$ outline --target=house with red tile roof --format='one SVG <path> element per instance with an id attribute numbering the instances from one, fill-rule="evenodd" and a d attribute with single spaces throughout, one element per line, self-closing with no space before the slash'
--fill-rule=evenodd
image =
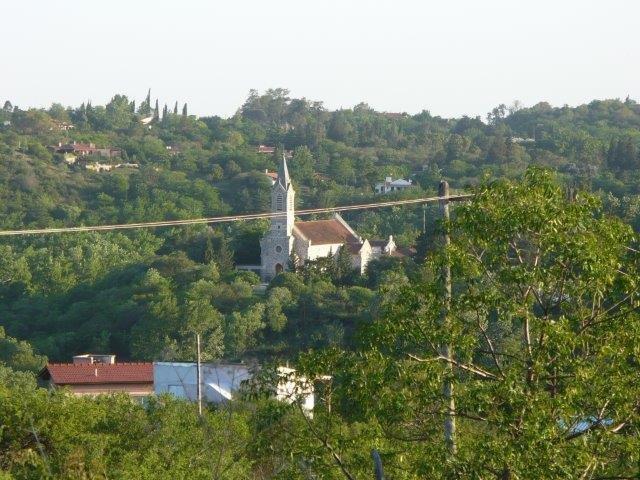
<path id="1" fill-rule="evenodd" d="M 84 157 L 96 155 L 109 158 L 114 158 L 122 156 L 122 150 L 118 148 L 106 147 L 108 148 L 99 148 L 93 143 L 84 143 L 73 141 L 74 142 L 64 144 L 60 142 L 55 146 L 50 147 L 54 152 L 67 155 L 72 155 L 76 157 Z"/>
<path id="2" fill-rule="evenodd" d="M 265 175 L 271 180 L 271 184 L 274 185 L 277 180 L 278 176 L 278 173 L 276 172 L 271 172 L 267 169 L 265 169 Z"/>
<path id="3" fill-rule="evenodd" d="M 80 396 L 88 395 L 93 396 L 102 394 L 125 393 L 134 398 L 140 399 L 153 395 L 153 363 L 129 363 L 115 362 L 115 355 L 100 355 L 86 354 L 73 357 L 73 363 L 49 363 L 40 371 L 38 378 L 40 383 L 51 388 L 65 388 L 75 395 Z"/>

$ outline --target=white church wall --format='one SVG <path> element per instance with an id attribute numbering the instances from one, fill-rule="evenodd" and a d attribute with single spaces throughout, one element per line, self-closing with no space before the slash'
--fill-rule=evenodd
<path id="1" fill-rule="evenodd" d="M 335 255 L 338 251 L 342 244 L 328 244 L 324 245 L 312 245 L 308 248 L 307 255 L 307 260 L 316 260 L 316 259 L 329 256 L 330 253 Z"/>

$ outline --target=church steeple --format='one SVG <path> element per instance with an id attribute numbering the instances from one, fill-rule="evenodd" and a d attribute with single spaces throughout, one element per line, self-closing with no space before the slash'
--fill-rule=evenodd
<path id="1" fill-rule="evenodd" d="M 293 248 L 294 239 L 292 235 L 294 224 L 294 202 L 295 192 L 292 185 L 285 156 L 283 155 L 278 171 L 278 177 L 272 188 L 271 197 L 271 209 L 277 216 L 272 217 L 269 230 L 261 240 L 261 258 L 262 278 L 267 281 L 280 272 L 285 270 L 289 261 Z"/>
<path id="2" fill-rule="evenodd" d="M 286 212 L 286 216 L 280 216 L 272 218 L 271 223 L 271 230 L 277 231 L 282 235 L 290 236 L 292 231 L 294 222 L 294 202 L 295 192 L 292 185 L 285 156 L 283 155 L 278 171 L 278 177 L 272 189 L 271 200 L 272 198 L 272 212 L 277 213 Z"/>
<path id="3" fill-rule="evenodd" d="M 291 183 L 287 165 L 286 158 L 285 154 L 282 155 L 282 160 L 279 166 L 278 173 L 278 182 L 287 190 Z"/>

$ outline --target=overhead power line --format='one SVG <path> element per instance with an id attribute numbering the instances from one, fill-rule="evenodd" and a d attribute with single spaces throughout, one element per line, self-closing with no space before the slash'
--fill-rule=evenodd
<path id="1" fill-rule="evenodd" d="M 45 234 L 83 232 L 102 231 L 179 226 L 199 224 L 212 224 L 281 217 L 286 216 L 286 212 L 267 212 L 261 213 L 179 220 L 174 220 L 120 224 L 89 226 L 12 230 L 0 231 L 0 236 L 11 236 Z M 432 197 L 353 205 L 298 210 L 294 213 L 299 216 L 327 213 L 331 213 L 405 205 L 433 203 L 441 200 L 458 201 L 473 197 L 472 193 L 443 197 Z"/>

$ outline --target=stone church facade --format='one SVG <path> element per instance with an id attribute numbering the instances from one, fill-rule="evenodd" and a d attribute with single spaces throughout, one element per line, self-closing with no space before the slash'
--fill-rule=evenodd
<path id="1" fill-rule="evenodd" d="M 272 217 L 269 229 L 260 241 L 261 251 L 261 276 L 263 281 L 269 282 L 278 274 L 288 269 L 291 259 L 295 258 L 301 264 L 312 260 L 337 254 L 342 247 L 348 249 L 353 265 L 361 274 L 365 272 L 368 261 L 383 255 L 393 255 L 397 253 L 397 248 L 392 236 L 387 240 L 370 242 L 357 234 L 339 214 L 328 220 L 306 221 L 295 221 L 295 213 L 294 206 L 295 192 L 292 185 L 286 161 L 283 156 L 271 194 L 271 210 L 276 215 Z"/>

